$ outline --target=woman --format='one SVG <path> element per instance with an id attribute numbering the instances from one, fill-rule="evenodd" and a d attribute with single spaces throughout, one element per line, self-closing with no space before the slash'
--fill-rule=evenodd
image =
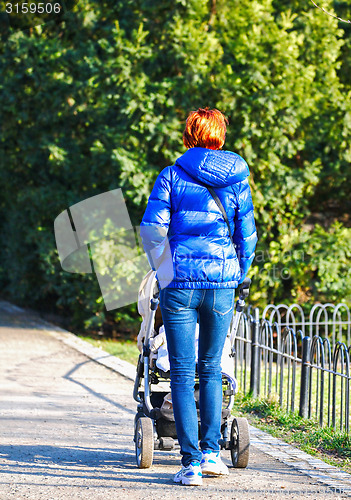
<path id="1" fill-rule="evenodd" d="M 248 179 L 249 171 L 246 162 L 236 153 L 221 150 L 225 140 L 227 120 L 220 111 L 201 108 L 189 114 L 183 136 L 184 146 L 189 149 L 171 166 L 166 168 L 159 174 L 149 199 L 141 225 L 141 238 L 151 266 L 156 271 L 160 287 L 160 305 L 165 327 L 170 363 L 172 399 L 177 435 L 181 450 L 183 468 L 174 476 L 174 481 L 189 485 L 202 485 L 202 473 L 225 476 L 229 472 L 219 455 L 222 400 L 221 355 L 233 312 L 235 289 L 244 279 L 253 260 L 257 240 L 251 195 Z M 198 440 L 198 422 L 194 391 L 195 367 L 195 330 L 199 321 L 198 373 L 199 377 L 199 401 L 201 428 L 200 450 Z M 219 207 L 207 187 L 213 187 L 225 210 L 233 237 L 231 242 L 229 229 Z"/>

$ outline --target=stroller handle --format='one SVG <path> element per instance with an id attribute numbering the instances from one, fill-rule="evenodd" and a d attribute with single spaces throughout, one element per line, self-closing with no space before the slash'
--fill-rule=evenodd
<path id="1" fill-rule="evenodd" d="M 231 344 L 231 356 L 235 356 L 235 351 L 234 344 L 236 337 L 241 315 L 245 306 L 245 300 L 249 295 L 249 290 L 251 283 L 251 278 L 245 278 L 245 280 L 239 285 L 238 290 L 239 296 L 235 307 L 235 311 L 229 336 Z"/>
<path id="2" fill-rule="evenodd" d="M 249 278 L 245 278 L 243 282 L 239 285 L 239 297 L 241 300 L 245 300 L 249 295 L 249 290 L 251 283 L 251 279 Z"/>

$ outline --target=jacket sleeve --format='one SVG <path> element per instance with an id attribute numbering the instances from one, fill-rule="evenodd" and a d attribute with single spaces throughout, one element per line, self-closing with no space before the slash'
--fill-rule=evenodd
<path id="1" fill-rule="evenodd" d="M 159 174 L 152 190 L 140 227 L 140 234 L 145 252 L 152 269 L 156 270 L 163 253 L 168 243 L 167 235 L 171 216 L 171 204 L 170 200 L 171 186 L 171 175 L 169 166 Z"/>
<path id="2" fill-rule="evenodd" d="M 254 217 L 254 210 L 248 178 L 247 178 L 239 184 L 239 188 L 236 192 L 237 198 L 237 208 L 234 220 L 235 230 L 234 228 L 233 243 L 234 243 L 239 261 L 241 272 L 240 283 L 244 280 L 253 261 L 255 254 L 254 252 L 256 247 L 257 239 L 257 235 Z"/>

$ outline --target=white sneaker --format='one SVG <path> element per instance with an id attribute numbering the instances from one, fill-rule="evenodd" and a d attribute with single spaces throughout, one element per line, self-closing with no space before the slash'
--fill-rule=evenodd
<path id="1" fill-rule="evenodd" d="M 198 462 L 192 462 L 186 467 L 183 466 L 181 470 L 175 475 L 173 480 L 177 483 L 181 483 L 184 485 L 191 485 L 202 486 L 202 473 L 200 465 Z"/>
<path id="2" fill-rule="evenodd" d="M 227 466 L 223 463 L 219 453 L 221 452 L 203 451 L 202 455 L 202 459 L 200 463 L 201 469 L 202 469 L 202 473 L 212 475 L 229 475 L 229 471 Z"/>

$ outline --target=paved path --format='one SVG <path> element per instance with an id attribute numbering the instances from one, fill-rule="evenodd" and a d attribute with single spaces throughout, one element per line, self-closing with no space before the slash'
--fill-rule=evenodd
<path id="1" fill-rule="evenodd" d="M 0 437 L 0 499 L 60 500 L 137 499 L 244 499 L 307 498 L 316 499 L 347 498 L 346 494 L 337 493 L 289 464 L 289 455 L 285 456 L 286 464 L 274 457 L 274 447 L 269 455 L 263 451 L 271 445 L 267 442 L 265 447 L 258 431 L 253 430 L 250 463 L 246 470 L 231 469 L 229 478 L 205 478 L 203 487 L 186 487 L 172 483 L 172 477 L 179 467 L 179 452 L 156 452 L 152 469 L 139 470 L 135 464 L 133 438 L 133 422 L 136 404 L 132 398 L 132 381 L 97 363 L 60 340 L 34 317 L 13 308 L 12 310 L 0 303 L 0 380 L 1 384 L 0 401 L 1 430 Z M 224 460 L 230 464 L 228 451 Z"/>

